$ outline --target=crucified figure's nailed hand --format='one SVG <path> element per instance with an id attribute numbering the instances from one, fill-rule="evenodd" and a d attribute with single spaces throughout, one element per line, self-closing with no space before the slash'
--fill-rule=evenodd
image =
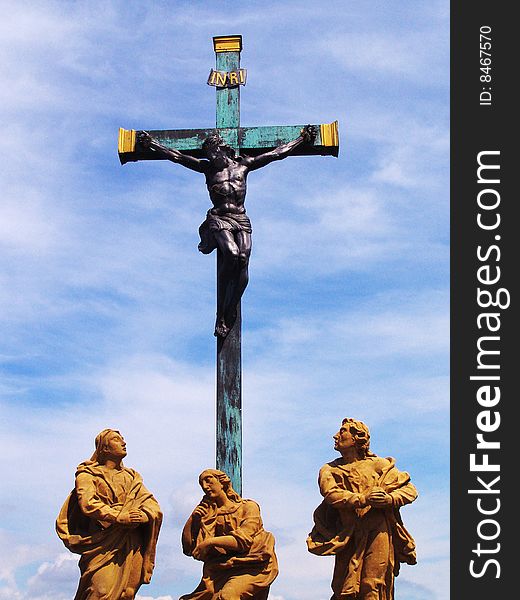
<path id="1" fill-rule="evenodd" d="M 308 125 L 301 130 L 299 137 L 257 156 L 236 156 L 234 150 L 216 133 L 208 136 L 202 146 L 207 159 L 199 159 L 162 145 L 144 131 L 138 132 L 137 139 L 142 147 L 159 153 L 165 158 L 205 175 L 207 188 L 213 206 L 207 213 L 206 218 L 199 228 L 201 241 L 198 247 L 202 253 L 208 254 L 217 248 L 223 258 L 219 263 L 217 293 L 217 314 L 214 334 L 223 338 L 227 336 L 236 319 L 238 305 L 248 283 L 248 267 L 251 250 L 251 224 L 245 209 L 246 183 L 249 172 L 286 157 L 296 148 L 301 145 L 314 143 L 317 135 L 316 126 Z"/>

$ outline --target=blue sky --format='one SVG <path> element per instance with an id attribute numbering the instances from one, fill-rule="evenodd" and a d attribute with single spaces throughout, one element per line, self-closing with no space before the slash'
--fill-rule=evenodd
<path id="1" fill-rule="evenodd" d="M 209 203 L 202 176 L 163 161 L 118 164 L 117 128 L 151 129 L 212 127 L 215 119 L 215 91 L 205 83 L 214 62 L 212 35 L 243 34 L 242 66 L 248 69 L 247 85 L 240 91 L 243 126 L 340 122 L 340 157 L 292 157 L 250 175 L 246 205 L 254 227 L 251 281 L 243 300 L 244 495 L 260 502 L 266 528 L 275 533 L 281 573 L 272 587 L 272 600 L 328 600 L 333 560 L 309 555 L 304 542 L 320 499 L 316 479 L 320 465 L 336 457 L 331 440 L 343 416 L 364 420 L 371 429 L 374 452 L 396 457 L 399 468 L 410 472 L 421 497 L 402 514 L 418 545 L 418 566 L 404 566 L 396 583 L 398 600 L 443 600 L 449 596 L 449 406 L 448 397 L 449 219 L 448 204 L 449 100 L 449 2 L 439 1 L 250 2 L 2 1 L 0 107 L 4 115 L 0 207 L 0 360 L 1 452 L 4 483 L 1 494 L 0 600 L 71 600 L 78 581 L 77 557 L 68 553 L 54 533 L 54 519 L 72 485 L 76 465 L 90 456 L 95 435 L 106 426 L 120 429 L 129 444 L 126 464 L 139 470 L 165 512 L 153 582 L 141 588 L 140 600 L 170 600 L 195 588 L 201 565 L 181 554 L 179 529 L 200 496 L 196 476 L 214 463 L 214 259 L 197 252 L 198 229 Z"/>

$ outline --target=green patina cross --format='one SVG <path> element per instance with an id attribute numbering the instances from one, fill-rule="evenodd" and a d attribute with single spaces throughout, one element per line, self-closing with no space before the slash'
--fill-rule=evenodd
<path id="1" fill-rule="evenodd" d="M 240 127 L 240 83 L 244 83 L 244 69 L 240 70 L 241 35 L 212 38 L 216 55 L 216 76 L 213 71 L 209 78 L 217 84 L 216 129 L 225 142 L 239 154 L 253 156 L 259 155 L 296 139 L 305 125 L 250 127 Z M 217 416 L 216 431 L 217 443 L 216 466 L 230 476 L 233 486 L 238 493 L 242 494 L 242 470 L 241 463 L 242 429 L 241 406 L 241 316 L 239 303 L 237 309 L 237 319 L 226 338 L 217 338 Z M 202 145 L 207 136 L 215 133 L 215 128 L 204 129 L 148 130 L 149 134 L 163 146 L 197 158 L 205 157 Z M 291 151 L 291 155 L 328 155 L 337 156 L 339 148 L 338 121 L 328 124 L 315 125 L 316 137 L 313 142 L 301 145 Z M 136 143 L 137 131 L 119 129 L 119 157 L 122 164 L 131 161 L 164 159 L 161 155 Z M 221 260 L 220 250 L 217 254 L 217 261 Z"/>

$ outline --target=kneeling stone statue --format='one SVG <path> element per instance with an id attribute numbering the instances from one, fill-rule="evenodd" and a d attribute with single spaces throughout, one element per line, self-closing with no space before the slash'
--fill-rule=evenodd
<path id="1" fill-rule="evenodd" d="M 273 534 L 264 530 L 258 504 L 252 500 L 243 499 L 232 488 L 230 479 L 223 471 L 209 469 L 202 472 L 198 480 L 205 494 L 193 511 L 184 527 L 182 535 L 182 544 L 184 553 L 204 563 L 202 578 L 197 588 L 191 593 L 182 596 L 180 600 L 267 600 L 270 586 L 278 574 L 278 566 L 274 548 L 275 542 Z"/>

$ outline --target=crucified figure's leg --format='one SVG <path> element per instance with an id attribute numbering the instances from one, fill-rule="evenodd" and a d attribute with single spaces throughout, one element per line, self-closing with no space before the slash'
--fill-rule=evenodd
<path id="1" fill-rule="evenodd" d="M 233 288 L 229 306 L 231 313 L 225 316 L 230 319 L 230 322 L 236 318 L 236 308 L 248 284 L 249 278 L 248 271 L 249 259 L 251 252 L 251 234 L 243 231 L 240 231 L 235 234 L 235 241 L 239 251 L 237 268 L 238 270 L 237 283 Z"/>
<path id="2" fill-rule="evenodd" d="M 217 242 L 221 258 L 217 275 L 217 315 L 214 335 L 224 337 L 229 333 L 233 323 L 229 321 L 234 312 L 236 316 L 236 304 L 232 307 L 232 300 L 235 296 L 235 290 L 239 284 L 239 259 L 240 251 L 233 235 L 230 231 L 222 230 L 214 234 Z"/>

